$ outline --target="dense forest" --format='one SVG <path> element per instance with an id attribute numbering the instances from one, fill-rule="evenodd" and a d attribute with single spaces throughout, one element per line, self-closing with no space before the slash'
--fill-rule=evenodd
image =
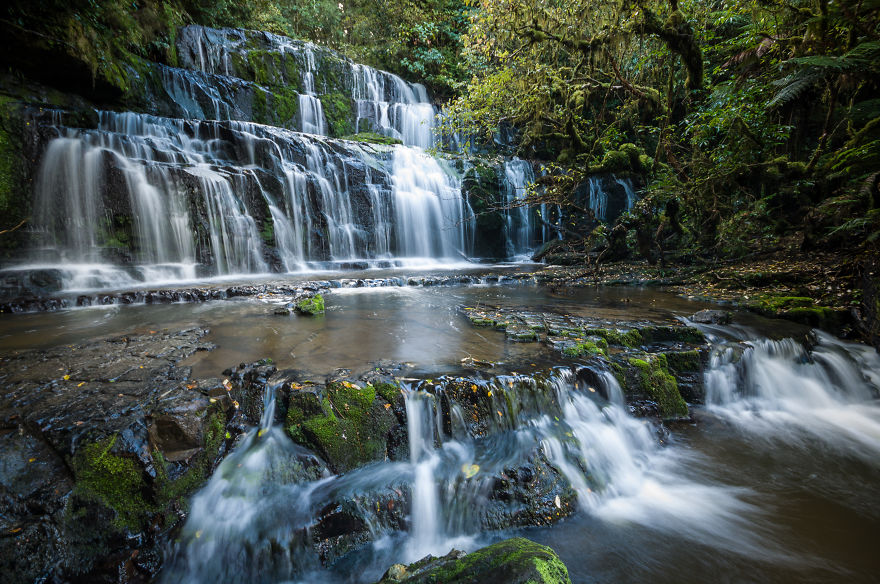
<path id="1" fill-rule="evenodd" d="M 444 131 L 467 136 L 473 150 L 511 147 L 519 157 L 543 161 L 546 171 L 528 198 L 529 205 L 549 201 L 578 210 L 575 187 L 591 174 L 604 171 L 633 175 L 644 187 L 641 203 L 615 225 L 601 226 L 582 220 L 570 234 L 579 233 L 580 251 L 605 250 L 602 261 L 634 254 L 653 263 L 698 256 L 735 257 L 761 250 L 874 250 L 880 233 L 880 138 L 880 3 L 873 0 L 739 1 L 692 2 L 656 1 L 541 2 L 456 0 L 330 1 L 256 0 L 241 2 L 75 0 L 45 2 L 37 12 L 30 2 L 9 2 L 2 20 L 6 61 L 13 69 L 105 100 L 122 98 L 136 80 L 139 58 L 175 64 L 175 27 L 190 22 L 266 30 L 323 44 L 361 61 L 425 84 L 446 108 Z M 513 143 L 492 144 L 500 128 L 515 136 Z M 3 164 L 15 164 L 7 152 Z"/>

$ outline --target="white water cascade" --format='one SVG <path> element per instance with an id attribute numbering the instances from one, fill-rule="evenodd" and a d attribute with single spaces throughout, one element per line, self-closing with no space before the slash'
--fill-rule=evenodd
<path id="1" fill-rule="evenodd" d="M 504 163 L 504 189 L 506 208 L 505 212 L 507 241 L 507 256 L 511 258 L 527 256 L 532 252 L 535 246 L 536 226 L 532 215 L 536 212 L 522 202 L 528 197 L 528 186 L 535 181 L 534 170 L 529 162 L 514 158 Z M 546 205 L 541 205 L 540 210 L 542 216 L 546 218 Z"/>
<path id="2" fill-rule="evenodd" d="M 880 393 L 880 357 L 874 349 L 861 345 L 846 343 L 821 332 L 816 332 L 816 345 L 809 349 L 791 338 L 781 340 L 757 339 L 741 344 L 720 344 L 714 349 L 709 369 L 705 374 L 706 398 L 709 410 L 752 434 L 778 439 L 795 444 L 818 440 L 841 452 L 854 453 L 875 464 L 880 450 L 880 404 L 876 399 Z"/>

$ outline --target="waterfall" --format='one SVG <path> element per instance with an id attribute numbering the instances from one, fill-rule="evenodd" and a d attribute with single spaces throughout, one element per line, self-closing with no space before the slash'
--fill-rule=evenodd
<path id="1" fill-rule="evenodd" d="M 457 174 L 443 161 L 411 148 L 398 148 L 394 151 L 392 180 L 398 255 L 409 258 L 457 260 L 468 257 L 473 231 L 473 213 L 461 195 L 461 182 Z"/>
<path id="2" fill-rule="evenodd" d="M 323 135 L 327 134 L 322 104 L 316 93 L 314 81 L 314 75 L 317 68 L 315 63 L 314 52 L 311 45 L 306 44 L 303 53 L 305 57 L 305 70 L 301 73 L 304 93 L 299 95 L 299 100 L 301 131 L 305 133 Z"/>
<path id="3" fill-rule="evenodd" d="M 533 225 L 533 210 L 522 202 L 528 195 L 528 185 L 534 182 L 535 178 L 531 164 L 516 157 L 504 163 L 504 179 L 503 183 L 506 207 L 505 212 L 507 244 L 507 255 L 511 258 L 529 256 L 534 248 L 535 225 Z M 541 205 L 542 217 L 546 211 L 546 205 Z"/>
<path id="4" fill-rule="evenodd" d="M 312 269 L 343 261 L 402 260 L 458 261 L 472 253 L 473 215 L 461 192 L 460 176 L 446 163 L 412 147 L 379 148 L 335 141 L 248 122 L 183 120 L 128 113 L 101 112 L 96 130 L 58 128 L 59 137 L 49 141 L 38 174 L 35 189 L 35 227 L 40 243 L 30 256 L 34 263 L 63 267 L 66 289 L 126 286 L 142 281 L 180 281 L 202 276 Z M 276 247 L 279 265 L 268 264 L 267 245 Z M 118 258 L 117 249 L 130 253 L 130 258 Z"/>
<path id="5" fill-rule="evenodd" d="M 880 356 L 870 347 L 842 342 L 824 333 L 816 332 L 816 345 L 809 348 L 791 338 L 781 340 L 755 339 L 742 344 L 721 343 L 714 348 L 709 368 L 705 374 L 706 398 L 709 409 L 746 431 L 795 443 L 819 439 L 832 448 L 859 455 L 874 462 L 880 450 L 880 406 L 876 399 L 880 390 Z"/>
<path id="6" fill-rule="evenodd" d="M 407 552 L 407 556 L 414 561 L 438 550 L 443 537 L 440 521 L 440 503 L 437 491 L 437 479 L 435 471 L 440 461 L 434 450 L 433 396 L 424 392 L 412 391 L 405 393 L 410 460 L 413 467 L 413 475 L 411 513 L 411 529 Z"/>
<path id="7" fill-rule="evenodd" d="M 607 222 L 608 194 L 602 186 L 600 178 L 593 176 L 588 179 L 589 190 L 588 207 L 593 211 L 594 215 L 598 221 Z"/>

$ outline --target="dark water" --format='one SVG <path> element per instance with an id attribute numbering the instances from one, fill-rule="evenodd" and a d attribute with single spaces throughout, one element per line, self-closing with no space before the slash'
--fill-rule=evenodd
<path id="1" fill-rule="evenodd" d="M 611 493 L 585 504 L 577 514 L 551 527 L 457 537 L 451 533 L 435 542 L 438 554 L 453 546 L 471 548 L 518 533 L 555 548 L 569 567 L 573 582 L 876 582 L 880 564 L 875 542 L 880 530 L 880 412 L 875 399 L 850 400 L 820 385 L 846 385 L 833 370 L 828 376 L 770 352 L 756 360 L 761 385 L 794 393 L 765 396 L 754 402 L 717 401 L 695 411 L 696 423 L 674 428 L 667 444 L 643 449 L 636 442 L 638 420 L 607 422 L 607 435 L 596 444 L 622 444 L 619 455 L 634 463 L 616 476 L 619 483 Z M 103 335 L 194 326 L 207 326 L 217 350 L 198 354 L 189 362 L 197 376 L 217 375 L 229 365 L 269 357 L 281 368 L 291 367 L 321 375 L 341 366 L 359 371 L 385 360 L 414 363 L 416 372 L 456 372 L 467 357 L 500 363 L 496 371 L 541 370 L 560 359 L 539 344 L 509 342 L 502 332 L 471 327 L 457 309 L 458 305 L 519 306 L 611 320 L 668 320 L 689 315 L 706 306 L 652 289 L 591 288 L 562 293 L 531 285 L 468 287 L 337 289 L 326 295 L 327 314 L 316 318 L 273 315 L 282 298 L 252 298 L 197 304 L 108 307 L 70 310 L 52 314 L 0 316 L 0 352 L 72 343 Z M 301 581 L 363 582 L 377 579 L 390 563 L 407 559 L 399 554 L 411 541 L 407 533 L 388 536 L 326 571 L 310 573 Z M 738 314 L 736 320 L 747 327 L 726 332 L 744 337 L 803 335 L 802 327 Z M 858 378 L 877 365 L 872 356 L 858 357 L 858 349 L 826 341 Z M 408 467 L 381 465 L 347 480 L 414 480 Z M 821 393 L 798 401 L 799 389 Z M 596 428 L 596 420 L 582 416 L 583 428 Z M 612 467 L 619 454 L 604 452 Z"/>

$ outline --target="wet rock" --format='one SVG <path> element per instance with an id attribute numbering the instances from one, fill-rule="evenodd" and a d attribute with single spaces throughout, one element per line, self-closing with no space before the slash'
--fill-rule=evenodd
<path id="1" fill-rule="evenodd" d="M 228 369 L 223 372 L 228 378 L 231 385 L 230 394 L 248 423 L 254 426 L 259 425 L 264 410 L 264 396 L 269 380 L 278 369 L 271 364 L 271 360 L 261 360 L 248 364 L 244 364 Z"/>
<path id="2" fill-rule="evenodd" d="M 0 447 L 5 453 L 0 465 L 0 495 L 10 511 L 0 518 L 0 530 L 17 536 L 0 538 L 0 581 L 9 582 L 77 578 L 94 582 L 130 569 L 147 578 L 159 565 L 154 562 L 131 562 L 133 549 L 142 550 L 146 559 L 152 546 L 160 545 L 161 533 L 182 514 L 182 499 L 204 481 L 224 447 L 228 400 L 209 397 L 179 361 L 214 346 L 204 341 L 205 329 L 190 329 L 182 331 L 119 336 L 53 349 L 17 353 L 0 357 Z"/>
<path id="3" fill-rule="evenodd" d="M 387 454 L 388 442 L 392 431 L 399 423 L 388 402 L 378 393 L 372 384 L 359 385 L 346 380 L 329 382 L 326 386 L 293 386 L 285 424 L 288 433 L 294 441 L 316 451 L 335 472 L 344 472 L 368 462 L 385 458 Z"/>
<path id="4" fill-rule="evenodd" d="M 696 323 L 703 324 L 729 324 L 731 321 L 731 313 L 728 311 L 712 309 L 704 309 L 692 315 L 689 320 Z"/>
<path id="5" fill-rule="evenodd" d="M 461 551 L 453 550 L 445 556 L 437 558 L 430 555 L 408 566 L 395 565 L 387 571 L 378 584 L 425 584 L 441 582 L 447 584 L 570 584 L 567 568 L 552 549 L 523 538 L 511 538 L 467 554 Z"/>
<path id="6" fill-rule="evenodd" d="M 323 297 L 320 293 L 312 297 L 303 299 L 297 302 L 295 306 L 296 311 L 300 314 L 313 316 L 317 315 L 324 314 L 325 310 L 325 306 Z"/>

